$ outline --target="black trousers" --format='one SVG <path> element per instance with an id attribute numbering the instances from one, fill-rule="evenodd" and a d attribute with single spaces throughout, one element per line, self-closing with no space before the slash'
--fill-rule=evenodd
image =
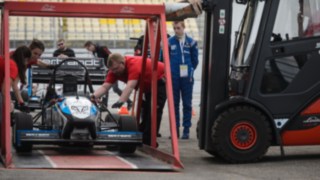
<path id="1" fill-rule="evenodd" d="M 140 125 L 140 131 L 143 132 L 143 143 L 149 145 L 151 145 L 151 92 L 146 92 L 148 93 L 144 93 L 145 99 L 145 100 L 142 104 L 142 122 Z M 159 132 L 160 125 L 162 117 L 163 111 L 163 109 L 165 105 L 167 97 L 166 94 L 166 89 L 165 82 L 162 80 L 158 80 L 158 84 L 157 101 L 157 132 Z"/>

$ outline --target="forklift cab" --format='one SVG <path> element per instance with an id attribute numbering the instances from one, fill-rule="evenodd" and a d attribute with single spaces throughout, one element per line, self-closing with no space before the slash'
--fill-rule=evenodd
<path id="1" fill-rule="evenodd" d="M 206 1 L 204 9 L 206 11 L 204 57 L 202 81 L 202 87 L 200 120 L 198 126 L 199 147 L 213 155 L 234 163 L 251 162 L 261 159 L 270 145 L 280 145 L 282 154 L 284 154 L 282 146 L 291 145 L 315 145 L 320 144 L 320 73 L 319 69 L 320 65 L 320 3 L 316 0 L 251 0 L 245 1 L 237 0 L 233 1 Z M 242 19 L 236 32 L 232 31 L 233 17 L 240 15 L 236 7 L 245 7 Z M 234 34 L 234 41 L 231 39 Z"/>

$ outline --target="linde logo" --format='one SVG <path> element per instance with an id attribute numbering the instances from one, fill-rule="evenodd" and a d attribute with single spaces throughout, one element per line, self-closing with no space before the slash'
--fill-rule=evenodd
<path id="1" fill-rule="evenodd" d="M 315 116 L 312 116 L 307 119 L 302 122 L 304 123 L 320 123 L 320 119 L 319 118 Z"/>
<path id="2" fill-rule="evenodd" d="M 49 4 L 45 4 L 41 9 L 41 11 L 55 11 L 55 6 Z"/>
<path id="3" fill-rule="evenodd" d="M 134 12 L 134 8 L 133 7 L 125 6 L 119 11 L 122 13 L 133 13 Z"/>

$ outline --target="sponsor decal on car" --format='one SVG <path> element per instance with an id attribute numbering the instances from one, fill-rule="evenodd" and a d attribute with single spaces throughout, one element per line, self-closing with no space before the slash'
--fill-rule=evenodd
<path id="1" fill-rule="evenodd" d="M 66 104 L 70 110 L 71 114 L 75 117 L 80 119 L 84 119 L 89 117 L 90 115 L 90 111 L 92 103 L 86 98 L 84 97 L 70 97 L 66 98 Z"/>

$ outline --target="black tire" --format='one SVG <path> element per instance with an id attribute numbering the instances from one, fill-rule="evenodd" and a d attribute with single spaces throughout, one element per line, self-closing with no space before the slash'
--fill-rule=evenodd
<path id="1" fill-rule="evenodd" d="M 214 150 L 207 150 L 205 151 L 211 155 L 215 156 L 217 158 L 221 158 L 218 153 Z M 198 140 L 200 139 L 200 129 L 199 131 L 200 125 L 200 119 L 197 123 L 196 131 L 196 135 Z"/>
<path id="2" fill-rule="evenodd" d="M 270 125 L 267 121 L 266 116 L 264 115 L 258 110 L 252 107 L 244 106 L 236 106 L 228 109 L 220 114 L 216 120 L 212 128 L 212 137 L 214 150 L 210 152 L 227 161 L 231 163 L 240 163 L 253 162 L 258 160 L 262 158 L 267 151 L 270 145 L 271 141 L 271 130 Z"/>
<path id="3" fill-rule="evenodd" d="M 105 118 L 105 122 L 114 122 L 114 120 L 117 122 L 119 122 L 121 116 L 118 114 L 113 113 L 110 115 L 111 114 L 107 114 Z"/>
<path id="4" fill-rule="evenodd" d="M 21 91 L 21 96 L 24 101 L 25 102 L 29 102 L 29 98 L 28 91 L 24 89 L 24 90 Z"/>
<path id="5" fill-rule="evenodd" d="M 61 134 L 63 139 L 70 139 L 71 137 L 71 133 L 73 132 L 74 128 L 73 124 L 71 122 L 67 122 L 64 127 Z"/>
<path id="6" fill-rule="evenodd" d="M 119 120 L 119 130 L 122 131 L 138 131 L 138 128 L 137 123 L 134 117 L 130 116 L 121 116 Z M 132 144 L 122 144 L 120 145 L 119 146 L 119 152 L 122 153 L 129 153 L 127 154 L 134 153 L 136 149 L 136 147 L 138 145 Z"/>
<path id="7" fill-rule="evenodd" d="M 198 120 L 196 130 L 196 136 L 199 141 L 200 138 L 200 129 L 199 131 L 200 125 L 200 120 Z"/>
<path id="8" fill-rule="evenodd" d="M 108 113 L 105 118 L 105 122 L 112 123 L 119 123 L 120 117 L 122 117 L 118 114 L 112 113 L 111 115 Z M 106 146 L 106 149 L 109 151 L 117 151 L 119 150 L 119 146 L 114 144 L 110 144 Z"/>
<path id="9" fill-rule="evenodd" d="M 15 140 L 17 133 L 18 130 L 32 130 L 33 128 L 33 124 L 32 117 L 30 114 L 22 112 L 18 113 L 15 113 L 14 117 L 15 119 L 15 123 L 13 127 L 14 131 L 13 142 L 15 148 L 17 152 L 31 152 L 32 150 L 32 144 L 25 143 L 21 143 L 19 146 L 16 142 L 16 138 Z"/>

